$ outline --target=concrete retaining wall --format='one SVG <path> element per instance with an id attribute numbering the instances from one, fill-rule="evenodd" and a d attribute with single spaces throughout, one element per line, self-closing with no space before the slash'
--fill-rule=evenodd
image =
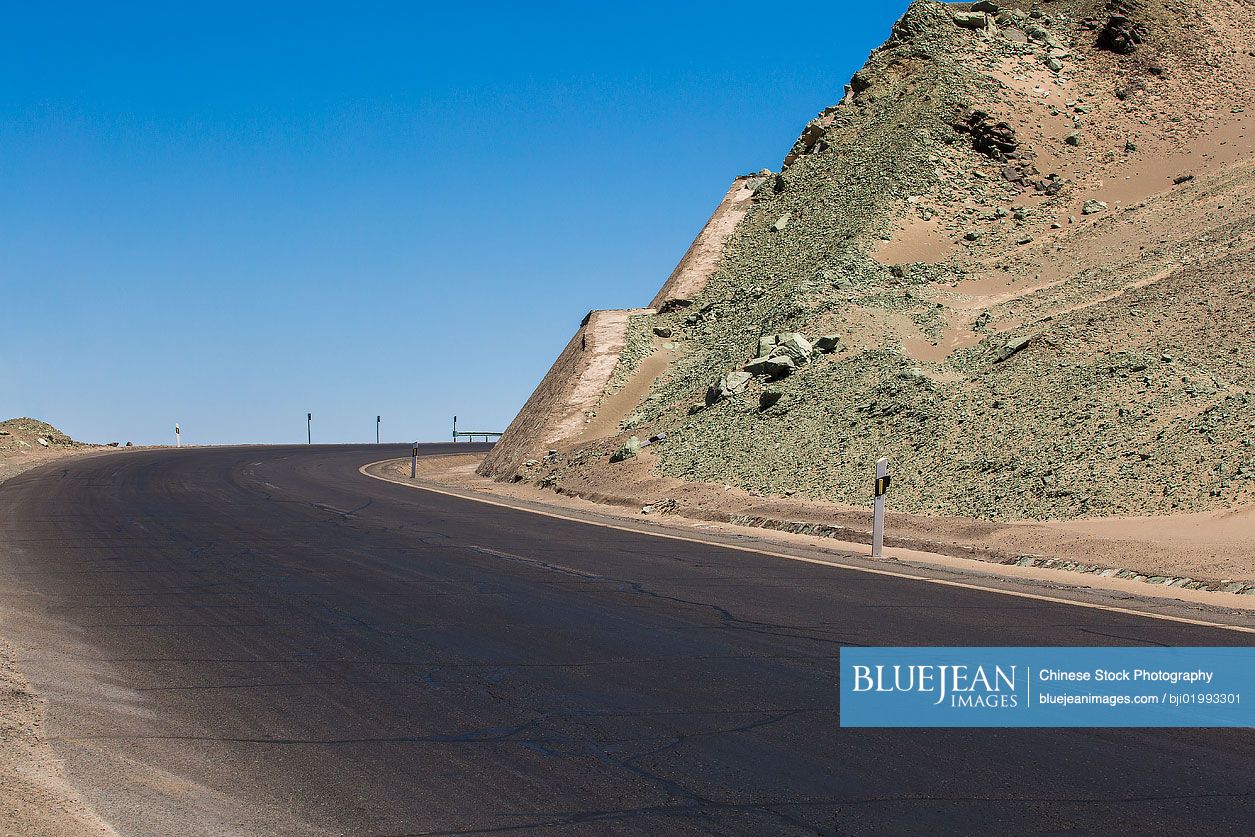
<path id="1" fill-rule="evenodd" d="M 651 307 L 658 308 L 671 299 L 693 300 L 704 288 L 718 266 L 727 240 L 750 207 L 754 191 L 764 178 L 758 176 L 743 176 L 735 179 L 708 221 L 651 303 Z"/>
<path id="2" fill-rule="evenodd" d="M 478 473 L 498 479 L 510 479 L 527 458 L 541 458 L 546 450 L 580 434 L 602 397 L 624 346 L 628 318 L 634 314 L 651 313 L 669 299 L 692 299 L 701 293 L 720 263 L 726 241 L 749 209 L 754 190 L 764 179 L 758 175 L 736 177 L 717 208 L 647 309 L 592 311 L 480 467 Z"/>
<path id="3" fill-rule="evenodd" d="M 629 319 L 632 315 L 653 313 L 652 309 L 592 311 L 582 324 L 478 470 L 479 474 L 507 480 L 527 458 L 541 458 L 547 449 L 568 438 L 578 436 L 589 419 L 588 413 L 596 408 L 614 371 L 624 344 Z"/>

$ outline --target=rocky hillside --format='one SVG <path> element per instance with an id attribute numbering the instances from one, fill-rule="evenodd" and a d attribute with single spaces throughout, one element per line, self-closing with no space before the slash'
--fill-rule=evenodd
<path id="1" fill-rule="evenodd" d="M 35 419 L 23 417 L 0 421 L 0 455 L 29 451 L 67 449 L 86 447 L 84 444 L 76 441 L 52 425 Z"/>
<path id="2" fill-rule="evenodd" d="M 834 104 L 806 126 L 780 169 L 738 180 L 753 193 L 719 242 L 702 282 L 684 281 L 684 294 L 658 299 L 647 320 L 655 363 L 642 363 L 637 350 L 612 379 L 649 366 L 651 376 L 626 385 L 635 403 L 586 410 L 600 438 L 531 439 L 529 459 L 485 471 L 558 486 L 574 472 L 611 471 L 610 457 L 630 439 L 658 438 L 653 461 L 664 475 L 779 495 L 865 504 L 874 460 L 884 454 L 893 462 L 895 507 L 906 511 L 999 519 L 1056 518 L 1219 508 L 1255 500 L 1255 347 L 1248 334 L 1255 315 L 1255 102 L 1255 6 L 1248 0 L 1070 0 L 956 4 L 916 0 Z"/>

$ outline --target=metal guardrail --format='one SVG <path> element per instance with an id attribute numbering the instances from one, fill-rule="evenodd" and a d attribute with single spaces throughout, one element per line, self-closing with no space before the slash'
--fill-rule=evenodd
<path id="1" fill-rule="evenodd" d="M 453 430 L 452 437 L 455 444 L 459 438 L 467 438 L 473 441 L 473 437 L 482 437 L 485 442 L 490 441 L 489 437 L 494 437 L 498 440 L 503 434 L 502 432 L 482 431 L 458 431 L 457 426 L 457 416 L 453 417 Z"/>

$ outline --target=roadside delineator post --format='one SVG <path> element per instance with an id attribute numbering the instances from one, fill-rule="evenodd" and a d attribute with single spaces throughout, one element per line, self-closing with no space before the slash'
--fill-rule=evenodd
<path id="1" fill-rule="evenodd" d="M 177 422 L 174 429 L 175 430 L 176 442 L 176 448 L 181 446 L 181 430 L 180 426 Z"/>
<path id="2" fill-rule="evenodd" d="M 881 557 L 883 545 L 885 506 L 885 496 L 890 483 L 890 477 L 888 473 L 888 459 L 883 457 L 877 460 L 875 469 L 873 531 L 872 535 L 872 557 Z"/>
<path id="3" fill-rule="evenodd" d="M 416 478 L 416 474 L 418 453 L 417 441 L 412 448 L 411 478 L 412 479 Z"/>

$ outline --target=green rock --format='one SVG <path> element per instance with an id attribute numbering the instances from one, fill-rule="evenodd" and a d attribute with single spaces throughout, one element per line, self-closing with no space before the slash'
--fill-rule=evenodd
<path id="1" fill-rule="evenodd" d="M 630 458 L 634 458 L 638 456 L 641 449 L 641 444 L 639 438 L 635 436 L 632 436 L 609 458 L 612 463 L 620 462 Z"/>
<path id="2" fill-rule="evenodd" d="M 954 12 L 953 17 L 955 24 L 963 28 L 976 30 L 987 28 L 990 19 L 982 12 Z"/>
<path id="3" fill-rule="evenodd" d="M 734 371 L 723 375 L 717 384 L 709 388 L 706 399 L 707 406 L 737 394 L 744 392 L 747 384 L 753 378 L 753 374 L 745 371 Z"/>
<path id="4" fill-rule="evenodd" d="M 769 369 L 774 368 L 772 358 L 768 356 L 761 356 L 750 361 L 744 366 L 744 370 L 752 375 L 764 375 L 769 374 Z"/>
<path id="5" fill-rule="evenodd" d="M 813 346 L 816 351 L 823 353 L 831 353 L 841 349 L 841 336 L 836 334 L 821 335 L 814 341 Z"/>
<path id="6" fill-rule="evenodd" d="M 1002 362 L 1008 359 L 1029 345 L 1031 338 L 1027 337 L 1023 337 L 1009 342 L 1000 348 L 996 355 L 996 362 Z"/>
<path id="7" fill-rule="evenodd" d="M 814 348 L 810 341 L 802 334 L 794 332 L 778 335 L 778 340 L 775 349 L 775 354 L 786 354 L 799 366 L 808 362 L 813 354 Z"/>
<path id="8" fill-rule="evenodd" d="M 776 354 L 769 357 L 756 358 L 748 363 L 744 368 L 746 373 L 753 375 L 766 375 L 772 377 L 782 377 L 796 370 L 797 365 L 788 354 Z"/>
<path id="9" fill-rule="evenodd" d="M 750 373 L 742 371 L 733 371 L 725 375 L 720 382 L 720 388 L 724 393 L 724 397 L 744 392 L 746 386 L 753 376 Z"/>

